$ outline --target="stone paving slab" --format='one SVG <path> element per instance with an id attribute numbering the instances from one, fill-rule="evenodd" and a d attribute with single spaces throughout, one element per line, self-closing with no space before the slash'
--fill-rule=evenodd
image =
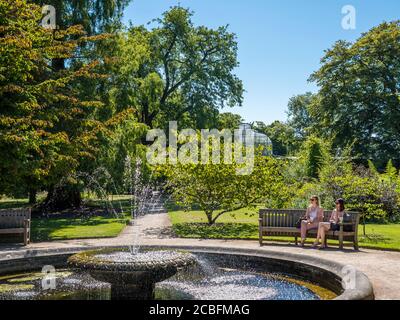
<path id="1" fill-rule="evenodd" d="M 15 255 L 35 255 L 35 251 L 48 250 L 62 250 L 74 248 L 98 247 L 107 246 L 123 246 L 130 245 L 138 232 L 140 243 L 144 245 L 167 246 L 218 247 L 237 249 L 260 249 L 258 241 L 240 240 L 218 240 L 184 239 L 174 238 L 171 232 L 171 224 L 167 214 L 152 214 L 139 219 L 135 226 L 127 226 L 118 237 L 109 239 L 96 239 L 74 240 L 34 243 L 26 247 L 15 245 L 0 245 L 0 260 Z M 323 251 L 307 248 L 301 248 L 291 244 L 271 243 L 260 248 L 266 251 L 306 255 L 311 257 L 334 261 L 346 265 L 352 265 L 368 276 L 373 285 L 376 299 L 385 300 L 393 299 L 400 300 L 400 252 L 383 251 L 362 249 L 357 252 L 349 249 L 341 251 L 333 247 Z"/>

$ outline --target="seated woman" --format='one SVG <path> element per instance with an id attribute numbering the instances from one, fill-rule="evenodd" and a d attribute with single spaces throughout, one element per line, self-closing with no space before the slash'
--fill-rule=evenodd
<path id="1" fill-rule="evenodd" d="M 344 214 L 345 208 L 344 201 L 343 199 L 339 199 L 337 200 L 336 201 L 336 207 L 333 211 L 331 215 L 330 220 L 329 222 L 321 222 L 319 225 L 317 239 L 313 246 L 316 247 L 319 245 L 319 241 L 321 240 L 321 245 L 320 249 L 324 249 L 326 248 L 325 241 L 326 233 L 331 230 L 332 231 L 339 231 L 340 229 L 340 222 L 342 222 Z"/>
<path id="2" fill-rule="evenodd" d="M 319 203 L 319 198 L 318 196 L 314 196 L 310 198 L 311 205 L 307 208 L 306 215 L 306 220 L 303 220 L 301 224 L 301 246 L 304 246 L 306 238 L 307 232 L 309 230 L 314 229 L 318 229 L 319 223 L 324 221 L 323 220 L 324 216 L 324 212 L 322 208 L 320 208 Z"/>

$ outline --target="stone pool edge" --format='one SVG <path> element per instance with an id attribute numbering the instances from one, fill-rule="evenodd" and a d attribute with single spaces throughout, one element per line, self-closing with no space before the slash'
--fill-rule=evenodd
<path id="1" fill-rule="evenodd" d="M 331 273 L 342 280 L 344 275 L 343 270 L 350 270 L 345 265 L 329 260 L 312 257 L 304 255 L 284 252 L 276 252 L 265 249 L 224 248 L 215 246 L 195 246 L 173 245 L 143 245 L 142 248 L 151 249 L 170 249 L 185 250 L 197 253 L 206 253 L 230 255 L 252 256 L 256 257 L 297 263 L 324 270 Z M 86 248 L 76 247 L 57 249 L 47 249 L 27 250 L 22 252 L 10 253 L 0 253 L 0 274 L 23 271 L 28 271 L 46 264 L 57 266 L 63 265 L 66 259 L 71 255 L 79 252 L 104 248 L 104 246 Z M 369 279 L 365 274 L 354 268 L 353 271 L 355 289 L 346 289 L 334 300 L 374 300 L 374 293 L 372 285 Z M 109 248 L 125 248 L 128 246 L 109 246 Z"/>

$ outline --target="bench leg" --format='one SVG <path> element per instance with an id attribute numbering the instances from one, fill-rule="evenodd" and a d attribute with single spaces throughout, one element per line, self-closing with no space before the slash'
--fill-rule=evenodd
<path id="1" fill-rule="evenodd" d="M 28 243 L 28 234 L 26 229 L 25 228 L 24 235 L 24 245 L 26 246 Z"/>
<path id="2" fill-rule="evenodd" d="M 343 242 L 343 234 L 341 233 L 339 233 L 339 249 L 342 250 L 343 250 L 344 247 Z"/>
<path id="3" fill-rule="evenodd" d="M 261 248 L 263 245 L 263 236 L 261 232 L 259 235 L 259 244 Z"/>
<path id="4" fill-rule="evenodd" d="M 327 241 L 328 241 L 327 237 L 325 237 L 324 244 L 325 247 L 327 247 Z"/>
<path id="5" fill-rule="evenodd" d="M 296 235 L 295 240 L 295 245 L 298 246 L 298 238 Z"/>
<path id="6" fill-rule="evenodd" d="M 358 251 L 359 249 L 358 241 L 356 238 L 354 241 L 354 250 Z"/>

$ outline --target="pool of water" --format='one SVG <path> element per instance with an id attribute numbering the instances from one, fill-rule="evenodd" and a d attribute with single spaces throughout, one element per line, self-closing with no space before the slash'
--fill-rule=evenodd
<path id="1" fill-rule="evenodd" d="M 183 270 L 173 277 L 156 285 L 155 296 L 157 300 L 284 300 L 312 300 L 331 299 L 335 297 L 334 293 L 311 283 L 282 274 L 268 273 L 247 272 L 238 269 L 216 268 L 209 270 L 210 266 L 205 265 L 201 270 Z M 55 279 L 41 272 L 32 272 L 0 276 L 0 299 L 9 300 L 110 300 L 110 285 L 94 280 L 90 275 L 69 269 L 58 269 L 55 274 Z"/>

